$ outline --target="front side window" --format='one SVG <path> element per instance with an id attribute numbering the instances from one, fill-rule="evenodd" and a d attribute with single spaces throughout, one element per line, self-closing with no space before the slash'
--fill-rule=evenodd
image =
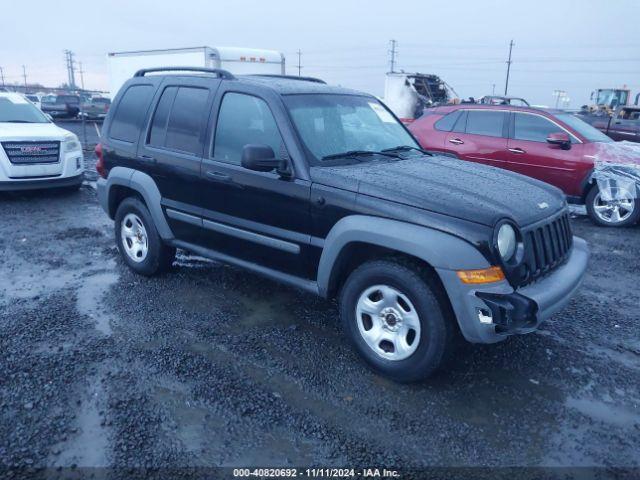
<path id="1" fill-rule="evenodd" d="M 552 122 L 542 116 L 529 114 L 515 113 L 514 116 L 514 139 L 521 140 L 545 143 L 548 136 L 553 133 L 563 132 L 561 128 Z"/>
<path id="2" fill-rule="evenodd" d="M 413 138 L 386 108 L 374 98 L 365 96 L 333 94 L 298 94 L 285 96 L 284 101 L 298 133 L 312 157 L 311 161 L 316 164 L 321 163 L 325 157 L 351 151 L 379 151 L 400 146 L 420 147 Z"/>
<path id="3" fill-rule="evenodd" d="M 468 112 L 465 133 L 495 137 L 503 137 L 503 130 L 504 120 L 506 116 L 504 112 L 484 110 L 469 110 Z"/>
<path id="4" fill-rule="evenodd" d="M 136 142 L 139 136 L 142 122 L 154 91 L 152 85 L 133 85 L 127 89 L 117 107 L 109 132 L 111 138 L 130 143 Z"/>
<path id="5" fill-rule="evenodd" d="M 214 142 L 213 157 L 217 160 L 238 165 L 241 163 L 242 151 L 245 145 L 250 144 L 268 145 L 272 148 L 277 158 L 283 147 L 283 142 L 274 117 L 266 102 L 259 98 L 250 95 L 230 92 L 224 95 L 219 111 Z"/>

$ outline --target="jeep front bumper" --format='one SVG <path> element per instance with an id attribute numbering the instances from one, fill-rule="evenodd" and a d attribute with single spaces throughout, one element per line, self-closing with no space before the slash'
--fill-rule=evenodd
<path id="1" fill-rule="evenodd" d="M 499 341 L 511 334 L 527 333 L 536 330 L 540 324 L 566 305 L 582 283 L 587 267 L 589 252 L 587 244 L 582 238 L 574 237 L 573 249 L 567 262 L 545 277 L 530 285 L 514 290 L 507 281 L 480 285 L 468 285 L 461 282 L 453 270 L 436 269 L 443 282 L 464 337 L 469 341 L 475 343 L 491 343 Z"/>

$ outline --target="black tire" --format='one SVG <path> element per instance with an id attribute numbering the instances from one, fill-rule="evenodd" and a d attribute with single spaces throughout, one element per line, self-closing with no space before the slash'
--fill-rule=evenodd
<path id="1" fill-rule="evenodd" d="M 456 345 L 456 325 L 449 308 L 444 303 L 449 301 L 438 297 L 442 295 L 440 286 L 429 274 L 417 265 L 393 259 L 368 261 L 356 269 L 349 275 L 341 290 L 339 300 L 340 311 L 343 327 L 359 354 L 377 372 L 395 381 L 402 382 L 410 382 L 422 380 L 433 374 L 451 357 Z M 391 360 L 381 357 L 365 340 L 359 329 L 356 311 L 359 298 L 367 289 L 376 285 L 387 285 L 399 291 L 409 299 L 418 314 L 421 331 L 417 346 L 412 354 L 405 359 Z"/>
<path id="2" fill-rule="evenodd" d="M 166 245 L 162 240 L 158 233 L 151 216 L 145 204 L 137 198 L 132 197 L 128 197 L 121 202 L 117 210 L 115 217 L 115 237 L 117 246 L 125 263 L 134 271 L 139 274 L 147 276 L 152 276 L 167 270 L 172 266 L 176 253 L 176 249 Z M 136 261 L 131 258 L 127 252 L 121 234 L 123 221 L 128 214 L 134 214 L 140 219 L 145 229 L 148 248 L 146 255 L 141 261 Z"/>
<path id="3" fill-rule="evenodd" d="M 595 203 L 600 192 L 598 185 L 594 185 L 588 193 L 585 200 L 586 208 L 589 217 L 594 224 L 607 227 L 628 227 L 636 224 L 640 218 L 640 202 L 638 198 L 634 198 L 634 208 L 631 214 L 625 220 L 618 222 L 607 222 L 599 217 L 595 210 Z"/>

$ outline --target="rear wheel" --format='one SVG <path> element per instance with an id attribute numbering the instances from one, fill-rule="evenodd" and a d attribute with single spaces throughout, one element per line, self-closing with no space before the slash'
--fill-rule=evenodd
<path id="1" fill-rule="evenodd" d="M 612 227 L 623 227 L 632 225 L 636 223 L 640 217 L 640 204 L 633 192 L 617 187 L 613 187 L 608 191 L 604 193 L 600 191 L 598 185 L 594 185 L 588 194 L 585 201 L 588 214 L 592 221 L 598 225 Z"/>
<path id="2" fill-rule="evenodd" d="M 157 231 L 147 207 L 139 199 L 130 197 L 123 200 L 117 210 L 115 217 L 115 231 L 118 248 L 124 260 L 131 269 L 140 274 L 150 276 L 170 268 L 175 258 L 176 250 L 164 244 Z"/>
<path id="3" fill-rule="evenodd" d="M 409 264 L 405 265 L 392 260 L 378 260 L 365 263 L 350 274 L 343 287 L 340 296 L 340 309 L 343 327 L 357 350 L 367 363 L 380 373 L 396 381 L 407 382 L 421 380 L 432 374 L 446 361 L 454 347 L 454 324 L 447 311 L 438 299 L 437 287 L 434 281 L 417 266 Z"/>

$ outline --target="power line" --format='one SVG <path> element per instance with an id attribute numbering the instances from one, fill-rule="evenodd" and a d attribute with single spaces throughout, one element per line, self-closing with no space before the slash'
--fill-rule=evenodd
<path id="1" fill-rule="evenodd" d="M 511 57 L 512 59 L 512 49 L 514 45 L 513 39 L 512 41 L 511 39 L 509 46 L 509 54 L 507 62 L 507 68 L 505 84 L 505 88 L 504 95 L 506 96 L 508 93 L 508 87 L 510 71 L 510 67 L 512 62 Z"/>

